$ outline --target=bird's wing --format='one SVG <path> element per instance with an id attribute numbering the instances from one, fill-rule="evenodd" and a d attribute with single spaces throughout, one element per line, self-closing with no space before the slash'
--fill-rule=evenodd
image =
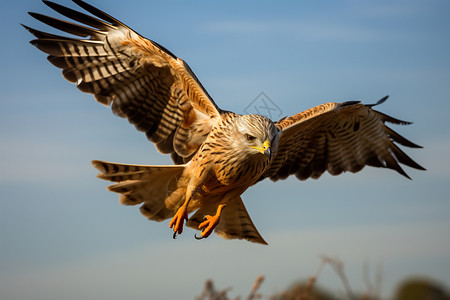
<path id="1" fill-rule="evenodd" d="M 326 171 L 335 176 L 346 171 L 357 172 L 367 165 L 392 169 L 409 178 L 399 164 L 400 163 L 416 169 L 425 170 L 399 148 L 396 143 L 409 147 L 416 148 L 420 147 L 401 136 L 388 127 L 385 123 L 402 124 L 410 124 L 409 122 L 401 121 L 372 109 L 373 105 L 365 105 L 355 101 L 340 103 L 326 103 L 276 122 L 276 126 L 282 131 L 279 140 L 279 147 L 271 164 L 260 179 L 269 178 L 273 180 L 284 179 L 293 174 L 299 179 L 318 178 Z M 386 100 L 386 96 L 374 105 L 380 104 Z"/>
<path id="2" fill-rule="evenodd" d="M 220 110 L 203 87 L 187 64 L 162 46 L 141 36 L 121 22 L 98 9 L 80 0 L 72 0 L 78 5 L 92 15 L 90 15 L 44 0 L 44 3 L 62 15 L 79 23 L 74 23 L 35 13 L 29 13 L 36 19 L 54 28 L 76 36 L 72 37 L 60 36 L 40 31 L 24 26 L 28 30 L 37 38 L 30 43 L 49 55 L 48 60 L 55 66 L 62 69 L 64 78 L 76 84 L 81 91 L 93 94 L 98 102 L 111 107 L 116 115 L 126 118 L 139 130 L 145 132 L 148 138 L 156 144 L 158 150 L 163 153 L 172 153 L 172 157 L 177 164 L 187 161 L 199 148 L 215 123 L 220 117 Z"/>
<path id="3" fill-rule="evenodd" d="M 214 230 L 216 234 L 226 239 L 244 239 L 253 242 L 267 245 L 267 242 L 262 237 L 256 228 L 249 215 L 240 196 L 229 201 L 221 214 L 219 223 Z M 186 225 L 194 229 L 198 229 L 198 225 L 202 222 L 205 215 L 214 215 L 217 208 L 217 204 L 211 205 L 202 207 L 190 218 Z"/>

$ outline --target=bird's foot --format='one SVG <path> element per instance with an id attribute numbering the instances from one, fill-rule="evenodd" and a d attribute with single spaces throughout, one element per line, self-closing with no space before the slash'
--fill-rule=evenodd
<path id="1" fill-rule="evenodd" d="M 195 237 L 197 239 L 201 239 L 206 238 L 213 232 L 214 228 L 218 225 L 220 218 L 221 211 L 225 205 L 219 205 L 217 212 L 214 216 L 206 215 L 203 222 L 199 224 L 198 229 L 201 229 L 201 235 L 199 238 L 196 234 Z"/>
<path id="2" fill-rule="evenodd" d="M 201 229 L 201 235 L 199 238 L 196 234 L 194 238 L 199 239 L 207 238 L 213 231 L 219 222 L 220 216 L 221 215 L 213 215 L 215 216 L 206 215 L 203 222 L 199 224 L 198 228 Z"/>
<path id="3" fill-rule="evenodd" d="M 184 205 L 177 210 L 177 211 L 175 215 L 172 219 L 169 225 L 170 228 L 173 228 L 174 233 L 173 236 L 174 240 L 177 236 L 177 235 L 182 233 L 183 229 L 184 221 L 186 220 L 187 222 L 188 218 L 187 209 Z"/>

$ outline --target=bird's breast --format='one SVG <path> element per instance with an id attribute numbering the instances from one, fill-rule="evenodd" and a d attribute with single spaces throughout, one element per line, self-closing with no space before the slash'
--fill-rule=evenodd
<path id="1" fill-rule="evenodd" d="M 228 159 L 224 159 L 223 161 L 218 161 L 215 165 L 215 175 L 220 183 L 227 186 L 242 186 L 244 185 L 249 186 L 256 182 L 261 175 L 267 167 L 268 164 L 266 159 L 263 156 L 250 158 L 240 159 L 238 155 L 234 154 L 229 156 Z"/>

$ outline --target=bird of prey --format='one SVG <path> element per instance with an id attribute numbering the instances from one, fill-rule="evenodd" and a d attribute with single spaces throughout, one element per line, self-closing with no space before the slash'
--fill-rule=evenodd
<path id="1" fill-rule="evenodd" d="M 356 101 L 326 103 L 274 122 L 266 117 L 254 114 L 242 115 L 220 109 L 191 70 L 187 63 L 159 44 L 140 35 L 118 20 L 82 0 L 73 0 L 85 13 L 45 0 L 45 4 L 70 20 L 63 20 L 31 12 L 32 17 L 52 27 L 72 35 L 71 38 L 24 27 L 37 38 L 30 43 L 49 55 L 48 60 L 62 71 L 64 78 L 73 83 L 82 91 L 93 94 L 97 101 L 111 108 L 114 114 L 126 119 L 153 142 L 161 153 L 171 154 L 174 165 L 135 165 L 114 163 L 94 160 L 92 165 L 100 171 L 99 178 L 115 182 L 108 189 L 119 194 L 120 203 L 127 205 L 140 205 L 140 212 L 150 220 L 161 221 L 171 218 L 169 226 L 173 231 L 174 238 L 183 231 L 184 225 L 200 230 L 199 239 L 207 237 L 213 232 L 227 239 L 245 239 L 252 242 L 266 244 L 250 218 L 240 195 L 249 187 L 266 178 L 276 181 L 294 175 L 299 179 L 318 178 L 326 171 L 335 176 L 347 171 L 358 172 L 366 165 L 392 169 L 409 178 L 399 164 L 403 164 L 416 169 L 425 170 L 401 150 L 396 143 L 413 148 L 420 147 L 396 133 L 385 123 L 410 124 L 377 111 L 372 107 L 385 101 L 387 97 L 369 106 Z"/>

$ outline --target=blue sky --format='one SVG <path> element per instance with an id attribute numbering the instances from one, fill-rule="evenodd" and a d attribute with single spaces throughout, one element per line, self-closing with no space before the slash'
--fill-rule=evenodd
<path id="1" fill-rule="evenodd" d="M 67 82 L 60 75 L 60 71 L 49 64 L 44 55 L 27 42 L 33 37 L 19 23 L 42 29 L 48 28 L 27 16 L 26 11 L 55 14 L 40 1 L 25 0 L 0 3 L 0 25 L 3 42 L 1 49 L 0 148 L 0 187 L 1 193 L 0 228 L 0 299 L 151 299 L 176 298 L 191 299 L 200 294 L 205 280 L 211 277 L 219 287 L 233 287 L 231 295 L 246 295 L 259 274 L 267 276 L 261 290 L 266 296 L 284 289 L 293 281 L 307 278 L 315 273 L 322 254 L 337 256 L 344 262 L 349 280 L 356 291 L 364 289 L 362 266 L 369 261 L 373 271 L 378 261 L 383 263 L 383 296 L 391 295 L 399 282 L 410 276 L 426 276 L 450 288 L 450 155 L 449 113 L 450 109 L 450 3 L 446 1 L 272 1 L 226 2 L 198 1 L 191 3 L 180 1 L 96 1 L 92 3 L 124 22 L 141 34 L 158 42 L 187 61 L 220 107 L 240 113 L 263 91 L 287 115 L 330 101 L 361 100 L 369 104 L 388 94 L 389 100 L 377 108 L 383 112 L 415 123 L 394 129 L 425 148 L 405 150 L 428 170 L 424 172 L 404 168 L 414 180 L 407 180 L 393 171 L 367 168 L 363 172 L 300 182 L 294 178 L 274 183 L 267 180 L 250 189 L 242 196 L 252 219 L 270 246 L 265 247 L 242 241 L 227 241 L 215 236 L 199 242 L 193 238 L 194 231 L 188 230 L 174 242 L 167 223 L 148 222 L 136 208 L 119 206 L 116 195 L 106 191 L 106 183 L 95 178 L 96 172 L 90 165 L 92 158 L 127 163 L 166 164 L 171 160 L 156 151 L 143 134 Z M 319 277 L 318 284 L 333 291 L 342 290 L 338 279 L 329 267 Z"/>

